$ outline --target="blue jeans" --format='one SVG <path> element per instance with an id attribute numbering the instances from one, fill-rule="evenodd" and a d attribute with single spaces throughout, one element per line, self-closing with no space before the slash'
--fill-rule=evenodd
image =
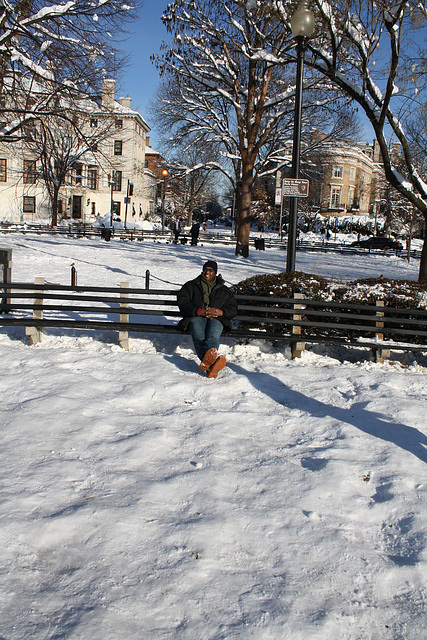
<path id="1" fill-rule="evenodd" d="M 221 322 L 214 318 L 209 319 L 199 316 L 192 319 L 189 326 L 189 332 L 192 337 L 196 353 L 201 361 L 207 351 L 212 348 L 219 349 L 219 340 L 224 327 Z"/>

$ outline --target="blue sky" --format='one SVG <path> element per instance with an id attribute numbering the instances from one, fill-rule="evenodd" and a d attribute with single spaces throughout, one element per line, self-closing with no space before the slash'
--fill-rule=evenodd
<path id="1" fill-rule="evenodd" d="M 160 19 L 162 14 L 168 3 L 161 0 L 144 0 L 144 4 L 140 12 L 138 20 L 131 25 L 131 31 L 124 44 L 119 46 L 130 56 L 130 65 L 123 71 L 122 76 L 118 84 L 116 97 L 128 95 L 132 98 L 132 108 L 140 112 L 150 127 L 154 127 L 147 109 L 150 101 L 154 96 L 159 82 L 159 76 L 156 68 L 150 60 L 150 56 L 154 53 L 158 53 L 162 40 L 167 40 L 168 36 L 166 29 Z M 156 135 L 153 129 L 150 135 L 150 144 L 156 144 Z"/>

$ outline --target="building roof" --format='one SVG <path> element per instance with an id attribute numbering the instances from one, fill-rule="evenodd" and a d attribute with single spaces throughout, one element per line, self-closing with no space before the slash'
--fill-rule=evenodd
<path id="1" fill-rule="evenodd" d="M 159 151 L 155 150 L 152 148 L 148 146 L 146 146 L 145 150 L 145 154 L 148 155 L 154 155 L 161 156 L 161 154 Z"/>

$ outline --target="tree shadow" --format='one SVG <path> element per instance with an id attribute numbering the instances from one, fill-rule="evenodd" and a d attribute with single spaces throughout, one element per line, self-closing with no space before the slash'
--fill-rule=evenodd
<path id="1" fill-rule="evenodd" d="M 367 402 L 356 402 L 348 409 L 332 406 L 316 400 L 290 388 L 276 378 L 266 373 L 250 373 L 242 367 L 229 362 L 228 367 L 240 375 L 245 375 L 253 387 L 257 389 L 279 404 L 290 409 L 302 410 L 319 419 L 328 416 L 340 421 L 352 425 L 361 431 L 376 438 L 392 443 L 414 455 L 423 462 L 427 462 L 427 436 L 416 428 L 400 423 L 391 423 L 384 415 L 366 409 Z"/>

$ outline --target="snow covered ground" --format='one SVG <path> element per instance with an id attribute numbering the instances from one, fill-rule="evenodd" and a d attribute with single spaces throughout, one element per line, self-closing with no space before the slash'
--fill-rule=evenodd
<path id="1" fill-rule="evenodd" d="M 427 460 L 426 393 L 427 354 L 402 355 L 382 365 L 366 360 L 366 351 L 310 347 L 299 360 L 290 360 L 288 349 L 263 342 L 246 344 L 225 340 L 222 350 L 229 364 L 215 381 L 201 375 L 189 339 L 176 336 L 132 337 L 129 353 L 118 348 L 115 335 L 47 331 L 41 344 L 30 348 L 21 329 L 0 329 L 1 444 L 0 563 L 0 640 L 248 640 L 419 640 L 427 637 L 426 464 Z M 13 248 L 13 280 L 28 281 L 39 275 L 53 282 L 70 283 L 70 263 L 76 264 L 79 284 L 116 285 L 125 280 L 136 286 L 144 285 L 146 268 L 152 273 L 152 286 L 181 283 L 197 274 L 205 258 L 217 258 L 223 276 L 232 283 L 255 274 L 282 270 L 286 255 L 283 251 L 252 252 L 248 260 L 234 258 L 232 247 L 188 246 L 50 237 L 17 234 L 0 237 L 0 246 Z M 350 279 L 362 276 L 417 278 L 418 264 L 380 255 L 360 256 L 297 253 L 298 270 Z"/>

